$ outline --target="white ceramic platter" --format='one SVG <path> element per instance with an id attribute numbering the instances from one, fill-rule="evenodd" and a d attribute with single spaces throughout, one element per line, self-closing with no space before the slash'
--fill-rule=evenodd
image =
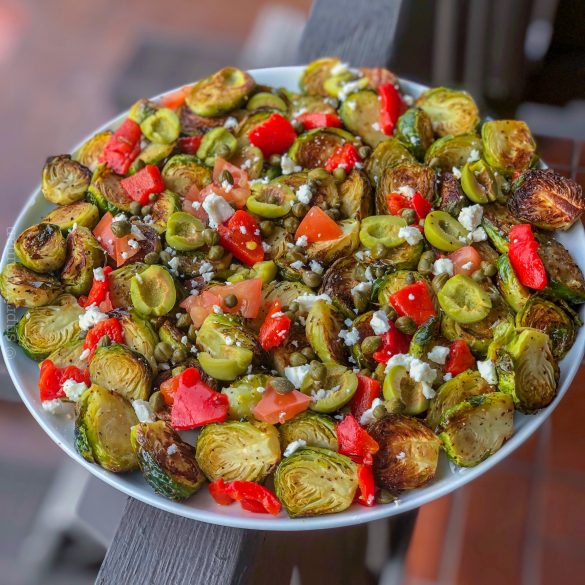
<path id="1" fill-rule="evenodd" d="M 71 457 L 93 474 L 112 486 L 130 496 L 156 507 L 178 515 L 200 521 L 241 528 L 286 531 L 298 531 L 341 527 L 375 520 L 411 510 L 447 494 L 480 476 L 505 458 L 531 436 L 553 411 L 568 389 L 580 365 L 585 346 L 585 328 L 581 328 L 574 345 L 560 365 L 561 371 L 559 394 L 549 407 L 535 415 L 515 414 L 515 432 L 512 438 L 494 455 L 476 467 L 469 469 L 453 469 L 442 452 L 436 478 L 426 487 L 402 494 L 396 503 L 368 508 L 356 504 L 343 513 L 303 519 L 290 519 L 284 511 L 276 517 L 251 513 L 241 510 L 237 504 L 225 507 L 214 504 L 205 487 L 185 503 L 176 503 L 155 494 L 138 472 L 129 474 L 114 474 L 86 461 L 76 452 L 73 441 L 73 420 L 48 414 L 41 407 L 37 386 L 39 374 L 38 365 L 26 357 L 20 349 L 1 335 L 0 345 L 10 375 L 25 405 L 51 439 Z M 24 229 L 37 222 L 51 209 L 38 188 L 31 196 L 17 220 L 4 250 L 1 262 L 2 267 L 14 258 L 13 241 Z M 303 67 L 282 67 L 278 68 L 254 70 L 250 72 L 258 83 L 298 90 L 298 80 Z M 585 272 L 585 232 L 580 222 L 571 229 L 558 235 L 559 239 L 571 252 L 581 268 Z M 2 302 L 0 309 L 0 327 L 2 331 L 14 324 L 20 313 Z M 401 81 L 404 92 L 416 96 L 425 87 L 408 81 Z M 114 128 L 125 118 L 125 114 L 108 123 L 101 129 Z M 585 305 L 580 316 L 585 317 Z"/>

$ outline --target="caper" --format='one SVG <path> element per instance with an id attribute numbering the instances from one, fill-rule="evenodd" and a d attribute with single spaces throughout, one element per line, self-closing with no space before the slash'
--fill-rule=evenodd
<path id="1" fill-rule="evenodd" d="M 385 406 L 383 404 L 379 404 L 379 405 L 375 407 L 372 413 L 375 419 L 379 419 L 383 417 L 387 414 L 387 410 Z"/>
<path id="2" fill-rule="evenodd" d="M 170 253 L 165 250 L 164 250 L 160 252 L 159 257 L 160 261 L 165 264 L 167 264 L 171 261 L 172 257 Z"/>
<path id="3" fill-rule="evenodd" d="M 187 357 L 187 354 L 184 348 L 178 348 L 173 351 L 172 356 L 172 362 L 176 364 L 185 361 Z"/>
<path id="4" fill-rule="evenodd" d="M 272 379 L 270 383 L 271 388 L 275 390 L 278 394 L 285 394 L 290 392 L 294 390 L 294 386 L 289 380 L 285 378 L 278 377 Z"/>
<path id="5" fill-rule="evenodd" d="M 395 324 L 396 328 L 402 333 L 409 335 L 413 335 L 416 330 L 416 323 L 411 317 L 405 316 L 401 316 L 396 319 Z"/>
<path id="6" fill-rule="evenodd" d="M 410 225 L 415 223 L 417 219 L 417 216 L 415 210 L 408 208 L 406 208 L 401 211 L 401 215 L 404 220 Z"/>
<path id="7" fill-rule="evenodd" d="M 314 360 L 316 356 L 314 350 L 310 347 L 306 347 L 302 349 L 301 348 L 300 353 L 308 360 Z"/>
<path id="8" fill-rule="evenodd" d="M 158 195 L 159 194 L 154 193 L 150 193 L 152 194 L 149 194 L 148 199 L 149 201 L 153 202 L 157 199 Z"/>
<path id="9" fill-rule="evenodd" d="M 228 308 L 232 308 L 236 306 L 238 302 L 238 297 L 234 294 L 229 294 L 224 298 L 224 302 L 225 304 Z"/>
<path id="10" fill-rule="evenodd" d="M 471 276 L 474 281 L 478 283 L 482 283 L 486 277 L 481 269 L 477 269 L 479 270 L 474 271 Z"/>
<path id="11" fill-rule="evenodd" d="M 158 363 L 162 363 L 166 362 L 172 357 L 173 351 L 171 347 L 168 343 L 164 342 L 159 342 L 155 347 L 154 351 L 154 355 L 155 359 Z"/>
<path id="12" fill-rule="evenodd" d="M 276 167 L 280 166 L 282 157 L 278 154 L 271 154 L 268 160 L 268 164 L 271 166 Z"/>
<path id="13" fill-rule="evenodd" d="M 317 360 L 313 360 L 310 364 L 309 374 L 313 380 L 318 381 L 323 381 L 327 374 L 327 369 L 325 365 Z"/>
<path id="14" fill-rule="evenodd" d="M 435 255 L 433 251 L 429 250 L 429 251 L 424 252 L 421 256 L 419 260 L 418 267 L 417 267 L 419 272 L 425 275 L 430 274 L 432 270 L 435 259 Z"/>
<path id="15" fill-rule="evenodd" d="M 385 489 L 381 489 L 378 494 L 376 498 L 376 503 L 381 504 L 389 504 L 395 501 L 396 497 L 389 491 Z"/>
<path id="16" fill-rule="evenodd" d="M 149 403 L 151 408 L 155 413 L 165 407 L 164 399 L 160 391 L 156 391 L 151 395 L 149 399 Z"/>
<path id="17" fill-rule="evenodd" d="M 160 258 L 159 254 L 156 252 L 150 252 L 145 255 L 144 260 L 145 263 L 150 265 L 158 263 Z"/>
<path id="18" fill-rule="evenodd" d="M 383 310 L 389 320 L 394 321 L 398 318 L 398 316 L 396 310 L 390 305 L 384 305 Z"/>
<path id="19" fill-rule="evenodd" d="M 231 185 L 235 184 L 234 183 L 234 179 L 232 174 L 227 169 L 223 169 L 220 173 L 218 178 L 219 180 L 219 184 L 222 184 L 224 181 Z"/>
<path id="20" fill-rule="evenodd" d="M 382 342 L 381 337 L 374 335 L 366 337 L 362 342 L 361 345 L 362 352 L 367 355 L 370 355 L 377 351 L 380 346 Z"/>
<path id="21" fill-rule="evenodd" d="M 215 244 L 219 243 L 219 234 L 216 230 L 209 228 L 205 228 L 202 233 L 203 239 L 206 245 L 211 246 L 215 245 Z"/>
<path id="22" fill-rule="evenodd" d="M 354 306 L 359 312 L 365 311 L 369 303 L 369 296 L 365 293 L 361 291 L 356 291 L 352 294 L 352 298 Z"/>
<path id="23" fill-rule="evenodd" d="M 405 280 L 405 282 L 409 285 L 414 284 L 416 280 L 414 274 L 411 272 L 410 272 L 406 275 Z"/>
<path id="24" fill-rule="evenodd" d="M 438 294 L 445 284 L 450 277 L 448 273 L 442 273 L 436 276 L 431 280 L 431 285 L 435 293 Z"/>
<path id="25" fill-rule="evenodd" d="M 320 286 L 322 282 L 322 276 L 316 272 L 310 271 L 304 271 L 302 275 L 302 279 L 305 284 L 311 288 L 316 288 Z"/>
<path id="26" fill-rule="evenodd" d="M 347 173 L 345 169 L 340 166 L 339 165 L 332 173 L 333 176 L 336 181 L 341 182 L 345 180 L 347 176 Z"/>
<path id="27" fill-rule="evenodd" d="M 210 247 L 207 255 L 210 260 L 215 261 L 219 260 L 223 257 L 225 252 L 224 248 L 220 245 L 214 245 Z"/>
<path id="28" fill-rule="evenodd" d="M 304 217 L 308 211 L 309 209 L 308 205 L 305 204 L 300 202 L 298 202 L 293 205 L 292 209 L 292 213 L 295 217 L 300 218 Z"/>
<path id="29" fill-rule="evenodd" d="M 300 352 L 294 352 L 289 356 L 289 361 L 291 366 L 298 366 L 305 365 L 308 361 L 306 357 Z"/>
<path id="30" fill-rule="evenodd" d="M 216 154 L 218 157 L 225 158 L 229 156 L 231 152 L 230 149 L 227 144 L 222 143 L 217 147 Z"/>
<path id="31" fill-rule="evenodd" d="M 292 313 L 296 313 L 299 311 L 300 307 L 299 303 L 295 301 L 294 301 L 290 303 L 288 308 Z"/>
<path id="32" fill-rule="evenodd" d="M 112 222 L 111 226 L 111 230 L 114 236 L 118 237 L 122 237 L 129 234 L 131 230 L 131 223 L 125 220 L 118 221 Z"/>
<path id="33" fill-rule="evenodd" d="M 300 223 L 298 219 L 294 217 L 288 217 L 284 220 L 283 224 L 284 228 L 290 233 L 295 233 Z"/>
<path id="34" fill-rule="evenodd" d="M 365 268 L 362 264 L 358 264 L 354 267 L 353 274 L 354 279 L 362 282 L 367 281 L 366 272 L 366 266 Z"/>
<path id="35" fill-rule="evenodd" d="M 139 216 L 142 207 L 140 203 L 136 201 L 135 201 L 130 204 L 129 209 L 130 213 L 134 216 Z"/>
<path id="36" fill-rule="evenodd" d="M 365 159 L 369 157 L 371 153 L 371 149 L 368 145 L 364 145 L 359 147 L 358 152 L 359 156 L 363 159 Z"/>
<path id="37" fill-rule="evenodd" d="M 110 345 L 111 345 L 111 340 L 109 336 L 107 335 L 103 335 L 99 340 L 97 344 L 97 347 L 106 347 Z"/>
<path id="38" fill-rule="evenodd" d="M 372 257 L 376 259 L 381 259 L 385 257 L 387 252 L 387 249 L 385 245 L 381 242 L 377 242 L 371 252 Z"/>
<path id="39" fill-rule="evenodd" d="M 260 223 L 260 228 L 262 236 L 267 237 L 268 237 L 273 234 L 274 230 L 274 225 L 271 221 L 265 220 Z"/>
<path id="40" fill-rule="evenodd" d="M 143 217 L 148 215 L 151 213 L 152 209 L 153 208 L 149 205 L 146 205 L 142 207 L 140 213 Z"/>
<path id="41" fill-rule="evenodd" d="M 190 341 L 195 342 L 197 337 L 197 329 L 194 324 L 191 324 L 188 329 L 187 334 L 187 336 Z"/>
<path id="42" fill-rule="evenodd" d="M 335 221 L 336 221 L 341 218 L 341 214 L 339 210 L 334 208 L 331 208 L 326 211 L 326 213 L 329 217 Z"/>
<path id="43" fill-rule="evenodd" d="M 481 269 L 484 275 L 488 277 L 492 277 L 493 276 L 497 273 L 497 269 L 495 265 L 493 263 L 485 261 L 481 261 Z"/>
<path id="44" fill-rule="evenodd" d="M 182 329 L 186 329 L 192 324 L 192 320 L 189 314 L 187 313 L 182 313 L 177 319 L 176 324 L 178 328 Z"/>

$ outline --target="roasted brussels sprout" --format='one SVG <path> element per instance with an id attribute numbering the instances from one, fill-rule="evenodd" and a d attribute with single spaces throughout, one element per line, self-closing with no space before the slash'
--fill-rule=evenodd
<path id="1" fill-rule="evenodd" d="M 71 204 L 58 207 L 47 214 L 43 219 L 43 223 L 57 225 L 63 233 L 66 233 L 76 225 L 86 227 L 91 230 L 95 227 L 99 220 L 99 211 L 96 205 L 85 201 L 79 201 Z"/>
<path id="2" fill-rule="evenodd" d="M 198 158 L 192 155 L 182 154 L 178 154 L 168 160 L 162 170 L 162 175 L 166 188 L 175 193 L 181 197 L 185 197 L 190 188 L 194 185 L 201 190 L 212 181 L 212 173 L 210 169 L 199 162 Z"/>
<path id="3" fill-rule="evenodd" d="M 508 253 L 508 238 L 509 232 L 513 225 L 520 223 L 512 214 L 509 210 L 507 206 L 499 203 L 493 203 L 483 206 L 483 216 L 481 224 L 496 249 L 501 253 Z"/>
<path id="4" fill-rule="evenodd" d="M 341 129 L 340 128 L 317 128 L 304 133 L 299 136 L 290 148 L 288 154 L 295 163 L 303 168 L 313 169 L 314 168 L 324 168 L 326 163 L 335 150 L 347 142 L 353 143 L 355 139 L 351 133 Z"/>
<path id="5" fill-rule="evenodd" d="M 454 136 L 449 135 L 441 138 L 432 143 L 426 152 L 424 162 L 428 165 L 434 168 L 450 171 L 454 168 L 459 168 L 464 166 L 474 155 L 481 156 L 482 150 L 482 142 L 476 135 L 470 134 Z"/>
<path id="6" fill-rule="evenodd" d="M 469 204 L 461 189 L 460 184 L 456 177 L 450 171 L 445 171 L 441 173 L 438 185 L 438 199 L 435 204 L 437 208 L 448 213 L 457 218 L 462 208 Z"/>
<path id="7" fill-rule="evenodd" d="M 121 177 L 117 175 L 106 166 L 101 164 L 94 172 L 88 190 L 88 200 L 96 205 L 102 213 L 109 211 L 114 215 L 121 212 L 129 213 L 132 205 L 133 201 L 121 185 Z"/>
<path id="8" fill-rule="evenodd" d="M 68 155 L 60 155 L 48 159 L 43 169 L 41 187 L 44 196 L 49 202 L 61 205 L 69 204 L 77 201 L 83 198 L 89 186 L 91 178 L 91 171 L 86 167 L 74 160 Z"/>
<path id="9" fill-rule="evenodd" d="M 415 162 L 415 158 L 405 146 L 395 138 L 390 138 L 382 142 L 374 149 L 366 164 L 366 170 L 369 177 L 374 185 L 378 185 L 380 179 L 384 170 L 403 162 Z"/>
<path id="10" fill-rule="evenodd" d="M 326 415 L 306 411 L 299 414 L 279 427 L 281 444 L 283 452 L 289 444 L 295 441 L 301 440 L 305 442 L 306 446 L 332 450 L 337 452 L 338 444 L 334 420 Z"/>
<path id="11" fill-rule="evenodd" d="M 106 145 L 109 141 L 113 133 L 109 130 L 97 133 L 82 145 L 77 153 L 73 157 L 73 159 L 89 169 L 92 173 L 96 170 L 100 163 L 100 159 L 104 151 Z"/>
<path id="12" fill-rule="evenodd" d="M 380 129 L 379 123 L 380 115 L 380 105 L 379 98 L 376 92 L 369 90 L 365 90 L 350 94 L 342 104 L 339 110 L 340 115 L 346 128 L 354 134 L 361 136 L 365 143 L 375 148 L 379 143 L 389 138 Z"/>
<path id="13" fill-rule="evenodd" d="M 37 361 L 41 361 L 54 351 L 72 340 L 79 332 L 78 318 L 83 312 L 76 299 L 71 295 L 63 295 L 56 300 L 55 304 L 30 309 L 7 334 L 13 341 L 17 342 L 30 358 Z"/>
<path id="14" fill-rule="evenodd" d="M 177 196 L 169 190 L 165 190 L 157 196 L 156 200 L 151 204 L 151 213 L 150 213 L 152 222 L 150 225 L 160 234 L 165 233 L 169 219 L 175 212 L 179 211 L 179 202 Z"/>
<path id="15" fill-rule="evenodd" d="M 330 413 L 340 409 L 349 402 L 357 390 L 358 380 L 356 374 L 352 371 L 341 365 L 333 363 L 326 363 L 325 376 L 319 379 L 314 379 L 311 375 L 306 375 L 301 386 L 301 392 L 314 398 L 310 408 L 316 412 L 323 413 Z"/>
<path id="16" fill-rule="evenodd" d="M 479 111 L 473 99 L 467 92 L 442 87 L 438 87 L 424 91 L 416 101 L 416 105 L 426 113 L 431 120 L 433 130 L 440 136 L 452 135 L 457 136 L 474 132 L 479 123 Z"/>
<path id="17" fill-rule="evenodd" d="M 409 348 L 409 354 L 420 359 L 426 359 L 428 353 L 437 342 L 440 334 L 440 318 L 435 316 L 431 317 L 418 328 L 412 337 Z"/>
<path id="18" fill-rule="evenodd" d="M 19 263 L 9 263 L 3 269 L 0 275 L 0 293 L 7 302 L 17 307 L 25 307 L 30 308 L 43 306 L 55 300 L 63 291 L 60 281 L 51 275 L 39 274 L 27 268 Z"/>
<path id="19" fill-rule="evenodd" d="M 50 354 L 47 359 L 51 360 L 56 367 L 61 368 L 65 368 L 72 365 L 84 370 L 87 366 L 87 362 L 86 359 L 82 359 L 82 354 L 84 350 L 84 339 L 76 338 L 61 346 Z"/>
<path id="20" fill-rule="evenodd" d="M 146 482 L 153 488 L 156 493 L 175 501 L 187 499 L 199 490 L 205 482 L 205 478 L 198 466 L 195 457 L 195 451 L 192 446 L 184 442 L 168 423 L 160 420 L 155 422 L 139 423 L 131 428 L 130 437 L 131 445 Z"/>
<path id="21" fill-rule="evenodd" d="M 413 418 L 398 414 L 389 414 L 374 421 L 368 428 L 368 432 L 378 443 L 380 449 L 374 456 L 373 471 L 377 485 L 394 493 L 419 487 L 429 482 L 434 476 L 437 468 L 440 444 L 439 438 L 427 427 L 421 422 Z"/>
<path id="22" fill-rule="evenodd" d="M 362 281 L 358 276 L 358 272 L 365 271 L 366 267 L 353 256 L 346 256 L 333 263 L 325 273 L 323 277 L 323 281 L 320 290 L 320 294 L 327 294 L 332 300 L 335 307 L 346 317 L 352 319 L 358 314 L 363 312 L 363 307 L 357 308 L 354 301 L 354 289 L 357 287 L 364 290 L 364 294 L 369 299 L 369 290 L 372 286 L 367 283 L 361 285 Z"/>
<path id="23" fill-rule="evenodd" d="M 196 460 L 208 480 L 213 481 L 222 478 L 226 481 L 239 480 L 261 482 L 274 468 L 281 458 L 281 454 L 278 431 L 273 425 L 255 421 L 247 422 L 232 421 L 223 423 L 206 425 L 202 430 L 198 438 L 196 446 Z"/>
<path id="24" fill-rule="evenodd" d="M 331 69 L 340 63 L 339 58 L 323 58 L 311 62 L 304 70 L 299 81 L 302 91 L 310 95 L 329 96 L 328 92 L 324 89 L 324 82 L 332 76 Z"/>
<path id="25" fill-rule="evenodd" d="M 350 173 L 346 180 L 341 183 L 339 187 L 339 194 L 341 202 L 340 209 L 343 217 L 347 219 L 356 219 L 360 221 L 372 213 L 373 203 L 373 191 L 366 174 L 362 171 L 354 169 Z"/>
<path id="26" fill-rule="evenodd" d="M 497 258 L 496 264 L 498 271 L 496 279 L 497 285 L 505 301 L 517 312 L 520 312 L 530 298 L 530 293 L 528 289 L 521 284 L 511 264 L 507 254 L 503 254 Z"/>
<path id="27" fill-rule="evenodd" d="M 14 243 L 14 249 L 23 265 L 32 270 L 39 273 L 49 273 L 59 270 L 63 265 L 65 261 L 66 251 L 66 243 L 61 231 L 57 225 L 46 223 L 41 223 L 30 227 L 20 234 Z"/>
<path id="28" fill-rule="evenodd" d="M 251 111 L 262 110 L 279 111 L 285 113 L 287 112 L 288 108 L 287 104 L 284 99 L 275 93 L 264 91 L 260 91 L 249 98 L 249 99 L 246 105 L 246 109 Z"/>
<path id="29" fill-rule="evenodd" d="M 385 267 L 389 267 L 395 270 L 412 270 L 416 268 L 419 262 L 421 256 L 424 250 L 424 243 L 421 241 L 416 244 L 412 245 L 407 242 L 405 242 L 393 248 L 387 249 L 384 256 L 380 261 L 381 265 Z"/>
<path id="30" fill-rule="evenodd" d="M 405 162 L 383 169 L 376 191 L 376 213 L 379 215 L 389 214 L 387 203 L 387 194 L 394 192 L 399 192 L 400 187 L 410 187 L 415 191 L 420 192 L 423 197 L 429 201 L 433 201 L 435 197 L 435 172 L 430 168 L 421 164 Z"/>
<path id="31" fill-rule="evenodd" d="M 251 145 L 247 138 L 242 137 L 238 139 L 235 152 L 230 159 L 230 163 L 243 169 L 245 169 L 250 180 L 256 179 L 261 177 L 263 172 L 264 158 L 262 151 L 258 148 Z"/>
<path id="32" fill-rule="evenodd" d="M 327 363 L 332 362 L 343 363 L 346 352 L 344 342 L 339 336 L 341 330 L 343 325 L 341 316 L 330 303 L 324 300 L 317 300 L 312 306 L 306 320 L 306 336 L 316 354 L 318 355 L 322 362 Z"/>
<path id="33" fill-rule="evenodd" d="M 542 229 L 553 230 L 565 230 L 571 227 L 581 216 L 585 208 L 585 200 L 581 186 L 574 181 L 563 176 L 550 169 L 531 169 L 524 172 L 513 184 L 513 190 L 508 202 L 511 211 L 520 221 L 527 222 Z"/>
<path id="34" fill-rule="evenodd" d="M 140 125 L 147 118 L 155 114 L 159 110 L 160 106 L 152 100 L 141 98 L 134 103 L 130 108 L 128 114 L 128 118 Z"/>
<path id="35" fill-rule="evenodd" d="M 142 263 L 130 263 L 111 272 L 108 278 L 110 297 L 113 306 L 117 308 L 126 308 L 132 306 L 130 290 L 131 281 L 135 274 L 139 274 L 146 270 L 148 266 Z"/>
<path id="36" fill-rule="evenodd" d="M 140 317 L 136 311 L 130 310 L 128 313 L 124 312 L 117 316 L 123 328 L 124 343 L 131 349 L 143 355 L 149 362 L 153 371 L 156 371 L 156 361 L 154 358 L 154 349 L 159 340 L 157 335 L 150 322 Z"/>
<path id="37" fill-rule="evenodd" d="M 368 337 L 374 336 L 375 334 L 371 325 L 371 321 L 374 313 L 374 311 L 369 311 L 360 315 L 353 320 L 352 326 L 357 330 L 360 340 L 364 340 Z M 350 348 L 351 356 L 355 360 L 357 367 L 369 369 L 373 371 L 379 363 L 372 359 L 371 354 L 364 353 L 361 343 L 356 343 Z"/>
<path id="38" fill-rule="evenodd" d="M 313 260 L 323 265 L 327 266 L 334 262 L 340 258 L 351 254 L 358 248 L 359 242 L 359 232 L 360 222 L 354 219 L 349 219 L 338 222 L 343 234 L 339 238 L 332 240 L 318 241 L 311 244 L 306 248 L 306 254 L 309 261 Z"/>
<path id="39" fill-rule="evenodd" d="M 130 295 L 133 307 L 140 313 L 145 316 L 162 316 L 167 314 L 174 306 L 176 302 L 177 294 L 175 283 L 172 277 L 166 269 L 159 265 L 152 265 L 142 272 L 134 274 L 130 282 Z"/>
<path id="40" fill-rule="evenodd" d="M 104 252 L 100 245 L 88 228 L 78 226 L 75 230 L 71 231 L 67 237 L 67 256 L 66 261 L 61 272 L 61 280 L 64 286 L 65 291 L 77 295 L 86 294 L 92 286 L 94 269 L 103 266 L 105 259 Z"/>
<path id="41" fill-rule="evenodd" d="M 126 472 L 138 469 L 138 461 L 131 445 L 130 438 L 131 428 L 139 422 L 131 405 L 121 396 L 97 385 L 93 384 L 82 396 L 79 403 L 79 409 L 75 425 L 75 445 L 78 452 L 87 460 L 98 464 L 105 469 L 114 472 Z"/>
<path id="42" fill-rule="evenodd" d="M 327 449 L 308 447 L 299 450 L 282 461 L 275 472 L 275 482 L 276 494 L 291 517 L 298 517 L 319 515 L 340 512 L 348 508 L 352 503 L 358 487 L 357 466 L 350 458 Z"/>
<path id="43" fill-rule="evenodd" d="M 383 306 L 389 305 L 389 300 L 391 295 L 410 284 L 421 281 L 426 282 L 430 290 L 430 284 L 427 278 L 415 271 L 410 270 L 400 269 L 385 276 L 379 284 L 377 288 L 377 299 L 379 304 Z"/>
<path id="44" fill-rule="evenodd" d="M 418 160 L 423 160 L 426 151 L 434 140 L 433 128 L 431 120 L 428 114 L 421 108 L 415 107 L 409 109 L 397 119 L 396 132 L 397 136 L 415 156 Z"/>
<path id="45" fill-rule="evenodd" d="M 252 410 L 262 397 L 262 393 L 270 379 L 269 376 L 262 374 L 255 374 L 242 377 L 227 387 L 222 389 L 222 394 L 226 395 L 229 401 L 228 418 L 232 420 L 238 420 L 252 418 Z"/>
<path id="46" fill-rule="evenodd" d="M 514 172 L 526 170 L 532 163 L 536 149 L 536 145 L 529 128 L 525 122 L 518 120 L 494 120 L 483 123 L 481 131 L 485 161 L 494 169 L 505 176 L 511 176 Z"/>

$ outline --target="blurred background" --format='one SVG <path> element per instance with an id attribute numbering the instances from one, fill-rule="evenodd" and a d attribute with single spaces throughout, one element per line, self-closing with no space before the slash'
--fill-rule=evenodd
<path id="1" fill-rule="evenodd" d="M 38 183 L 46 156 L 68 152 L 75 143 L 136 100 L 194 80 L 228 64 L 252 68 L 299 63 L 298 44 L 311 7 L 311 0 L 164 0 L 93 0 L 0 0 L 0 128 L 0 227 L 3 240 L 21 206 Z M 585 373 L 582 369 L 568 395 L 543 429 L 521 450 L 469 486 L 421 510 L 407 559 L 404 582 L 410 585 L 479 585 L 486 583 L 537 585 L 582 583 L 585 572 L 585 427 L 583 420 Z M 411 0 L 403 2 L 390 63 L 398 75 L 425 83 L 460 86 L 469 90 L 488 114 L 525 118 L 537 136 L 545 136 L 543 158 L 555 168 L 585 184 L 585 45 L 585 2 L 581 0 Z M 84 471 L 69 463 L 22 406 L 2 364 L 0 378 L 0 585 L 92 584 L 124 503 L 124 497 L 89 480 Z"/>

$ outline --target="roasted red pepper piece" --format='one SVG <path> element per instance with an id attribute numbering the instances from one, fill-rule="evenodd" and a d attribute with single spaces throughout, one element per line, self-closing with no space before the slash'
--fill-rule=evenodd
<path id="1" fill-rule="evenodd" d="M 198 370 L 192 367 L 185 370 L 179 374 L 177 388 L 173 395 L 173 402 L 171 410 L 171 425 L 178 430 L 184 430 L 196 428 L 210 423 L 226 421 L 229 402 L 227 396 L 210 388 L 202 381 Z"/>
<path id="2" fill-rule="evenodd" d="M 379 451 L 379 444 L 362 428 L 350 413 L 341 422 L 336 424 L 336 430 L 338 442 L 338 452 L 348 456 L 358 463 L 372 464 L 373 459 L 373 455 Z"/>
<path id="3" fill-rule="evenodd" d="M 374 360 L 380 363 L 387 363 L 390 358 L 394 355 L 408 353 L 410 342 L 410 337 L 404 334 L 398 330 L 392 321 L 390 321 L 388 331 L 382 335 L 382 344 L 378 350 L 372 354 Z"/>
<path id="4" fill-rule="evenodd" d="M 142 205 L 147 205 L 149 201 L 149 195 L 153 194 L 157 194 L 163 191 L 165 187 L 160 171 L 156 165 L 147 165 L 134 174 L 121 180 L 121 184 L 125 191 L 133 200 L 138 202 Z"/>
<path id="5" fill-rule="evenodd" d="M 419 220 L 423 219 L 431 212 L 432 208 L 432 204 L 426 199 L 418 191 L 413 194 L 412 200 L 412 205 L 416 213 Z"/>
<path id="6" fill-rule="evenodd" d="M 397 193 L 389 193 L 386 198 L 388 210 L 391 215 L 400 215 L 400 212 L 404 209 L 413 209 L 413 204 L 412 200 L 404 195 Z"/>
<path id="7" fill-rule="evenodd" d="M 123 329 L 121 323 L 114 316 L 98 323 L 87 332 L 84 343 L 84 349 L 88 349 L 90 352 L 88 358 L 90 362 L 96 350 L 98 343 L 102 337 L 107 335 L 110 339 L 112 343 L 124 343 Z"/>
<path id="8" fill-rule="evenodd" d="M 294 142 L 297 136 L 292 124 L 283 115 L 274 112 L 268 119 L 251 129 L 247 134 L 250 143 L 259 148 L 266 158 L 274 154 L 280 154 L 287 150 Z"/>
<path id="9" fill-rule="evenodd" d="M 103 153 L 100 158 L 100 162 L 105 162 L 115 173 L 123 175 L 127 173 L 131 164 L 140 152 L 140 145 L 141 133 L 140 126 L 128 117 L 115 131 L 106 145 Z"/>
<path id="10" fill-rule="evenodd" d="M 89 372 L 86 368 L 82 370 L 72 365 L 65 368 L 59 368 L 50 360 L 47 359 L 42 362 L 40 370 L 39 387 L 41 401 L 51 400 L 66 397 L 62 387 L 64 382 L 69 379 L 73 379 L 77 382 L 83 382 L 89 387 L 90 383 Z"/>
<path id="11" fill-rule="evenodd" d="M 104 301 L 105 301 L 109 294 L 109 284 L 108 277 L 112 270 L 110 266 L 103 267 L 104 280 L 98 280 L 94 278 L 91 289 L 86 297 L 80 297 L 79 302 L 80 306 L 85 307 L 95 304 L 97 307 Z"/>
<path id="12" fill-rule="evenodd" d="M 234 257 L 249 266 L 261 261 L 264 259 L 264 251 L 262 244 L 258 222 L 247 212 L 243 210 L 237 210 L 226 223 L 222 224 L 217 228 L 220 236 L 220 244 L 227 250 L 232 253 Z"/>
<path id="13" fill-rule="evenodd" d="M 436 312 L 430 292 L 425 282 L 420 281 L 410 285 L 406 286 L 390 296 L 390 303 L 399 316 L 406 316 L 410 317 L 416 322 L 417 326 L 421 325 L 431 317 L 436 316 Z"/>
<path id="14" fill-rule="evenodd" d="M 269 350 L 278 347 L 284 343 L 289 333 L 291 325 L 291 321 L 289 317 L 282 312 L 280 303 L 277 299 L 271 305 L 259 332 L 259 343 L 264 350 Z"/>
<path id="15" fill-rule="evenodd" d="M 348 173 L 354 168 L 355 164 L 361 161 L 361 158 L 357 150 L 354 145 L 348 142 L 336 149 L 326 162 L 325 168 L 328 172 L 332 172 L 339 167 L 343 168 Z"/>
<path id="16" fill-rule="evenodd" d="M 361 420 L 363 413 L 371 407 L 374 399 L 380 397 L 380 383 L 376 380 L 370 377 L 361 374 L 357 374 L 358 380 L 358 384 L 356 392 L 352 398 L 350 405 L 351 411 L 356 420 Z"/>
<path id="17" fill-rule="evenodd" d="M 548 280 L 544 265 L 537 251 L 540 245 L 535 239 L 530 224 L 519 224 L 512 226 L 509 235 L 509 256 L 510 262 L 518 278 L 523 285 L 532 289 L 541 290 L 547 286 Z"/>
<path id="18" fill-rule="evenodd" d="M 202 140 L 202 135 L 196 135 L 194 136 L 180 137 L 177 141 L 176 146 L 177 150 L 181 153 L 190 154 L 194 155 L 199 148 Z"/>
<path id="19" fill-rule="evenodd" d="M 221 505 L 229 505 L 235 501 L 239 501 L 243 509 L 256 513 L 268 513 L 276 516 L 281 510 L 281 503 L 273 492 L 267 488 L 259 484 L 254 482 L 238 480 L 227 483 L 221 478 L 210 483 L 208 487 L 210 493 L 216 502 Z"/>
<path id="20" fill-rule="evenodd" d="M 386 83 L 378 86 L 378 91 L 380 98 L 380 118 L 379 122 L 381 131 L 387 135 L 392 135 L 398 118 L 404 110 L 404 103 L 398 89 L 391 83 Z"/>
<path id="21" fill-rule="evenodd" d="M 308 130 L 323 127 L 332 127 L 339 128 L 342 126 L 342 122 L 338 114 L 330 113 L 306 112 L 296 117 L 297 121 L 302 122 L 305 130 Z"/>
<path id="22" fill-rule="evenodd" d="M 358 466 L 358 471 L 357 473 L 359 494 L 357 498 L 358 503 L 365 506 L 370 507 L 375 505 L 375 484 L 373 472 L 371 465 L 362 465 L 364 464 Z"/>
<path id="23" fill-rule="evenodd" d="M 445 371 L 455 376 L 475 366 L 476 361 L 469 348 L 466 342 L 462 340 L 456 340 L 451 344 L 449 353 L 445 367 Z"/>

